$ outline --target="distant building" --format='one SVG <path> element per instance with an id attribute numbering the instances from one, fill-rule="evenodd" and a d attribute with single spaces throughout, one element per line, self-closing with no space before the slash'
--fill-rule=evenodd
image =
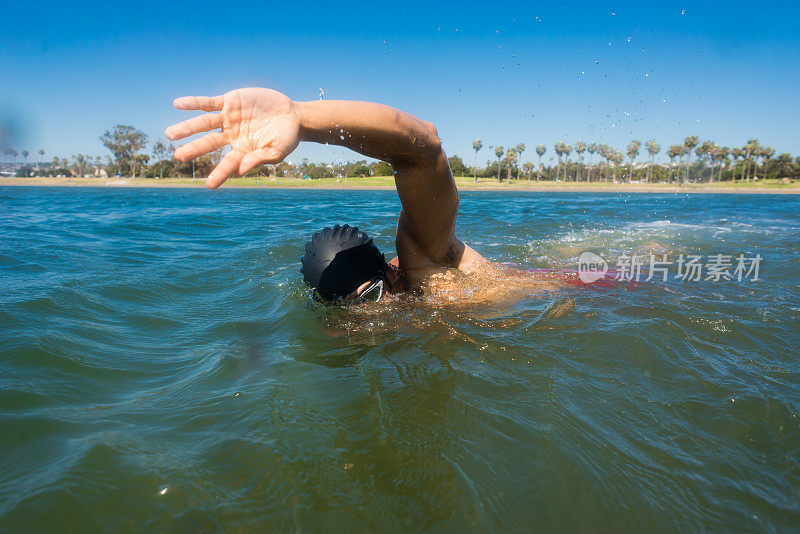
<path id="1" fill-rule="evenodd" d="M 24 165 L 21 163 L 14 163 L 4 162 L 0 164 L 0 176 L 7 177 L 12 177 L 16 176 L 18 169 Z"/>

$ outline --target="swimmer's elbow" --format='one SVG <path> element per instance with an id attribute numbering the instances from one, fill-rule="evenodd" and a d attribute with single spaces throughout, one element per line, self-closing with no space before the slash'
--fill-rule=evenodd
<path id="1" fill-rule="evenodd" d="M 423 120 L 411 114 L 395 109 L 391 122 L 394 135 L 394 146 L 388 150 L 386 159 L 396 167 L 410 166 L 415 167 L 430 166 L 438 162 L 443 152 L 441 139 L 435 126 L 431 123 Z"/>
<path id="2" fill-rule="evenodd" d="M 420 126 L 419 131 L 414 141 L 417 158 L 418 163 L 429 164 L 437 162 L 443 153 L 442 143 L 436 128 L 432 123 L 420 120 Z"/>
<path id="3" fill-rule="evenodd" d="M 437 128 L 431 123 L 426 121 L 421 121 L 423 127 L 425 132 L 425 141 L 430 150 L 438 152 L 442 150 L 441 140 L 439 136 Z"/>

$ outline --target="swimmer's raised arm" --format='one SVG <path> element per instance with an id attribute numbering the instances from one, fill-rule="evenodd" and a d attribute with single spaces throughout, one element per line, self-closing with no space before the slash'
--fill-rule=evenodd
<path id="1" fill-rule="evenodd" d="M 199 116 L 167 128 L 166 136 L 174 141 L 197 133 L 221 129 L 176 149 L 175 156 L 178 160 L 187 161 L 230 143 L 231 149 L 211 173 L 205 184 L 214 190 L 234 173 L 243 174 L 262 164 L 276 164 L 283 161 L 303 140 L 345 146 L 367 156 L 385 160 L 393 165 L 397 190 L 403 207 L 398 224 L 397 249 L 404 271 L 436 266 L 458 267 L 465 249 L 454 233 L 458 204 L 457 190 L 435 127 L 409 114 L 381 104 L 347 101 L 294 102 L 281 93 L 269 89 L 249 88 L 236 90 L 217 97 L 185 97 L 176 99 L 174 104 L 177 109 L 217 112 Z"/>
<path id="2" fill-rule="evenodd" d="M 389 162 L 393 165 L 396 187 L 402 206 L 397 228 L 396 245 L 402 268 L 407 272 L 417 269 L 436 266 L 458 267 L 463 247 L 454 234 L 458 205 L 458 193 L 435 126 L 410 114 L 381 104 L 349 101 L 315 101 L 295 104 L 301 119 L 301 140 L 346 146 L 362 154 Z"/>

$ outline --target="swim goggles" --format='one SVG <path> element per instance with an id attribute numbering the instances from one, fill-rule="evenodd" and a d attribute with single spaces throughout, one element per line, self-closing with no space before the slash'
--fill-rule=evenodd
<path id="1" fill-rule="evenodd" d="M 385 291 L 385 280 L 382 273 L 379 278 L 369 285 L 365 290 L 360 293 L 355 302 L 359 303 L 367 301 L 371 301 L 378 302 L 382 297 Z"/>

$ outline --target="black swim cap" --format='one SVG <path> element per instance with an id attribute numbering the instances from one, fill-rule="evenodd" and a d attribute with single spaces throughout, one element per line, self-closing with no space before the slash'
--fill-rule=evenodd
<path id="1" fill-rule="evenodd" d="M 323 299 L 332 300 L 338 297 L 344 297 L 356 290 L 359 286 L 389 268 L 383 256 L 370 238 L 356 227 L 336 225 L 332 228 L 326 228 L 314 234 L 311 241 L 305 245 L 305 254 L 301 258 L 301 271 L 307 284 L 316 290 Z"/>

